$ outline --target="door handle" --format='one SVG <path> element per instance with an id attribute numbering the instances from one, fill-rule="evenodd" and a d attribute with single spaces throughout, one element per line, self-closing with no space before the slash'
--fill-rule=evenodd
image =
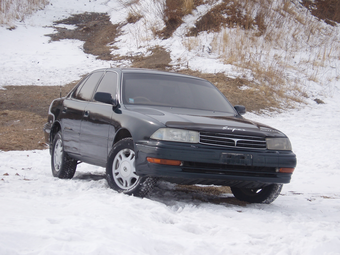
<path id="1" fill-rule="evenodd" d="M 89 117 L 90 112 L 89 111 L 85 111 L 84 113 L 84 117 Z"/>
<path id="2" fill-rule="evenodd" d="M 67 111 L 67 107 L 64 107 L 62 111 L 62 113 L 66 113 Z"/>

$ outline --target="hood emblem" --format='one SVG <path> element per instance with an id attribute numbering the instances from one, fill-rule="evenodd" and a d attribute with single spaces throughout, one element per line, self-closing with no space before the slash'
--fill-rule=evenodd
<path id="1" fill-rule="evenodd" d="M 231 130 L 233 133 L 235 130 L 240 131 L 247 131 L 244 129 L 237 128 L 226 126 L 225 126 L 221 129 L 224 130 Z"/>

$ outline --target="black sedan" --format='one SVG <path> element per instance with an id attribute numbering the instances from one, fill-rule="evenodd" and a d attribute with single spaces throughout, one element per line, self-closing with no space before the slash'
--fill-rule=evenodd
<path id="1" fill-rule="evenodd" d="M 289 183 L 296 164 L 296 158 L 288 138 L 281 132 L 268 126 L 245 119 L 241 115 L 245 113 L 245 109 L 242 105 L 233 107 L 220 91 L 208 81 L 195 77 L 172 73 L 140 69 L 109 69 L 97 70 L 88 75 L 73 88 L 66 97 L 57 99 L 52 102 L 49 109 L 48 121 L 44 127 L 46 141 L 50 146 L 52 172 L 55 177 L 70 178 L 74 176 L 78 162 L 84 162 L 106 168 L 106 175 L 109 186 L 117 191 L 138 196 L 145 196 L 151 190 L 158 179 L 186 185 L 197 184 L 230 186 L 235 198 L 252 203 L 270 203 L 276 199 L 282 188 L 282 184 Z"/>

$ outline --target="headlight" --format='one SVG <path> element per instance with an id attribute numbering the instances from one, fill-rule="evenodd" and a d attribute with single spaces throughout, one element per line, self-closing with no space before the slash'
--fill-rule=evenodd
<path id="1" fill-rule="evenodd" d="M 152 139 L 178 142 L 193 143 L 199 143 L 199 132 L 186 130 L 169 128 L 159 128 L 151 137 Z"/>
<path id="2" fill-rule="evenodd" d="M 288 138 L 266 138 L 267 148 L 269 150 L 292 150 L 292 147 L 290 142 Z"/>

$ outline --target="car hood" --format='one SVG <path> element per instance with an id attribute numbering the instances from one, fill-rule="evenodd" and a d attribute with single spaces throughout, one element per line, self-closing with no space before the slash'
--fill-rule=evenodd
<path id="1" fill-rule="evenodd" d="M 161 123 L 165 126 L 171 128 L 176 128 L 210 132 L 241 134 L 245 135 L 245 134 L 262 136 L 267 137 L 286 137 L 282 132 L 266 125 L 243 118 L 244 117 L 236 116 L 230 113 L 226 113 L 206 111 L 178 108 L 157 107 L 157 108 L 133 106 L 129 106 L 127 109 L 147 116 L 156 120 L 156 121 Z"/>

